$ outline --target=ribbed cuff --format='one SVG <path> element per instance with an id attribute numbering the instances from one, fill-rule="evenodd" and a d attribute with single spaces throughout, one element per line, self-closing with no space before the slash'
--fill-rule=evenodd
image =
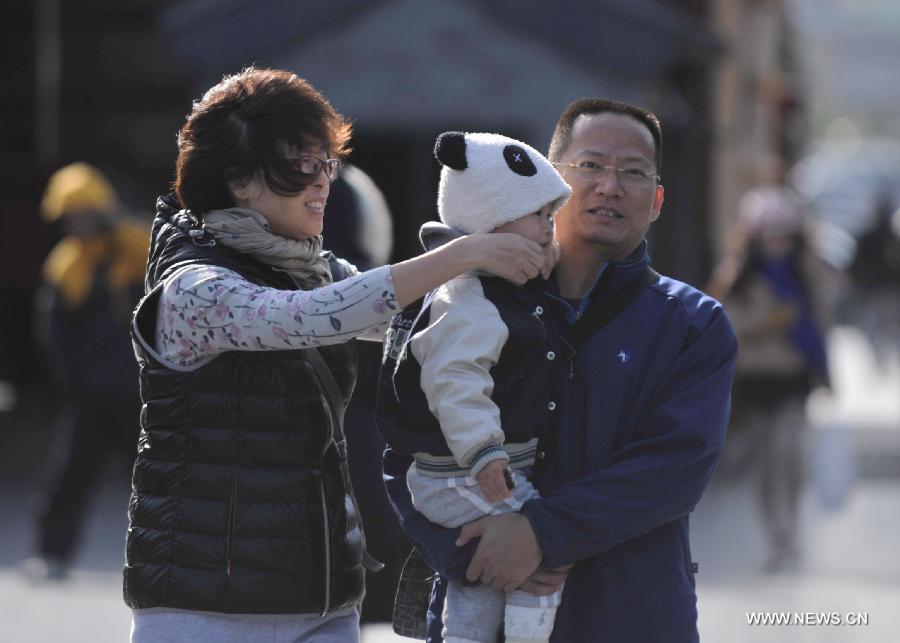
<path id="1" fill-rule="evenodd" d="M 470 475 L 475 478 L 485 466 L 491 462 L 497 460 L 502 460 L 509 461 L 509 456 L 501 445 L 491 444 L 480 450 L 473 458 L 470 465 L 471 470 Z"/>

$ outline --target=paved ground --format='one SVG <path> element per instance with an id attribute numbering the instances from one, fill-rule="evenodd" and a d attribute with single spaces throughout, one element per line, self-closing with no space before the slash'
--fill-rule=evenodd
<path id="1" fill-rule="evenodd" d="M 747 475 L 740 472 L 738 440 L 694 515 L 692 525 L 694 556 L 701 566 L 698 582 L 701 638 L 706 642 L 894 643 L 900 628 L 900 421 L 900 363 L 878 372 L 856 334 L 837 335 L 838 397 L 817 399 L 811 412 L 817 422 L 809 441 L 811 475 L 803 503 L 803 561 L 794 571 L 771 576 L 761 572 L 764 555 L 755 506 Z M 29 448 L 29 424 L 43 419 L 39 409 L 30 420 L 3 424 L 0 476 L 0 614 L 4 642 L 19 643 L 60 641 L 103 643 L 127 641 L 130 615 L 121 600 L 120 571 L 127 499 L 127 470 L 108 471 L 102 491 L 91 509 L 84 547 L 72 577 L 63 583 L 37 586 L 26 584 L 17 573 L 16 564 L 29 553 L 30 515 L 36 497 L 32 473 L 42 457 Z M 790 612 L 790 618 L 832 618 L 832 611 L 842 620 L 858 612 L 868 618 L 868 625 L 747 625 L 748 612 Z M 387 625 L 368 625 L 363 630 L 363 643 L 396 643 L 406 640 L 393 635 Z"/>

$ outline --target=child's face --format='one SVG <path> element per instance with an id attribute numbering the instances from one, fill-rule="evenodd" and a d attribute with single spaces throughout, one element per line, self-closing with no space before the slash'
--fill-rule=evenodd
<path id="1" fill-rule="evenodd" d="M 514 233 L 536 242 L 545 247 L 552 242 L 554 226 L 551 211 L 551 204 L 547 204 L 539 210 L 497 227 L 492 232 L 499 232 Z"/>

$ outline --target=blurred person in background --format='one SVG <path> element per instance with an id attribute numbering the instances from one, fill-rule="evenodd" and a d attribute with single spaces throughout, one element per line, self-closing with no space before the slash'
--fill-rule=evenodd
<path id="1" fill-rule="evenodd" d="M 380 566 L 368 555 L 347 466 L 342 418 L 356 379 L 355 337 L 380 339 L 393 313 L 448 280 L 469 270 L 484 270 L 522 284 L 545 266 L 539 245 L 514 235 L 473 235 L 407 261 L 362 272 L 323 249 L 324 210 L 341 160 L 349 151 L 350 124 L 308 83 L 291 72 L 251 68 L 223 79 L 196 102 L 178 137 L 175 194 L 159 199 L 146 278 L 147 294 L 136 309 L 132 331 L 141 372 L 143 411 L 129 514 L 123 590 L 133 618 L 132 642 L 256 641 L 271 638 L 273 630 L 291 641 L 357 642 L 365 570 Z"/>
<path id="2" fill-rule="evenodd" d="M 361 270 L 367 270 L 388 264 L 393 248 L 393 219 L 384 195 L 369 175 L 351 163 L 343 163 L 339 177 L 333 182 L 327 205 L 323 233 L 327 238 L 328 250 L 345 259 Z"/>
<path id="3" fill-rule="evenodd" d="M 896 208 L 895 198 L 885 190 L 879 196 L 874 205 L 873 220 L 870 226 L 857 240 L 856 254 L 848 272 L 855 291 L 848 300 L 848 315 L 859 323 L 871 344 L 876 361 L 881 367 L 885 367 L 889 359 L 897 359 L 900 346 L 900 209 Z"/>
<path id="4" fill-rule="evenodd" d="M 73 163 L 51 175 L 40 206 L 45 219 L 57 226 L 62 237 L 49 254 L 43 266 L 44 285 L 38 297 L 39 316 L 47 355 L 63 396 L 62 411 L 54 426 L 46 469 L 46 486 L 37 524 L 36 556 L 25 561 L 22 569 L 31 580 L 62 579 L 70 566 L 82 529 L 88 500 L 96 478 L 109 454 L 131 454 L 137 433 L 133 427 L 139 408 L 137 372 L 128 331 L 131 311 L 141 296 L 149 239 L 145 224 L 125 214 L 111 183 L 98 169 L 85 163 Z"/>
<path id="5" fill-rule="evenodd" d="M 766 569 L 775 572 L 797 561 L 798 553 L 799 500 L 804 474 L 805 403 L 813 388 L 829 384 L 825 337 L 828 304 L 822 286 L 828 282 L 828 268 L 812 253 L 804 213 L 798 198 L 785 182 L 784 163 L 779 159 L 769 159 L 765 165 L 763 183 L 749 190 L 740 201 L 738 220 L 728 254 L 716 269 L 708 292 L 723 301 L 739 342 L 735 382 L 735 414 L 749 433 L 748 438 L 756 460 L 758 477 L 757 493 L 762 512 L 767 544 Z"/>

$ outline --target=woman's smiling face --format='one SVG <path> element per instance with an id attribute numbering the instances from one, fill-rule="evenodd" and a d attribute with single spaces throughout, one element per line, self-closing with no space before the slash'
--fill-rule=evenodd
<path id="1" fill-rule="evenodd" d="M 289 239 L 304 240 L 322 234 L 324 222 L 324 210 L 330 190 L 331 181 L 326 174 L 325 165 L 328 155 L 324 147 L 318 144 L 301 150 L 291 149 L 285 155 L 285 159 L 298 159 L 302 156 L 313 157 L 323 162 L 322 169 L 300 193 L 295 195 L 281 195 L 270 189 L 261 173 L 257 173 L 253 178 L 243 183 L 238 183 L 231 186 L 236 206 L 252 209 L 263 215 L 268 222 L 272 233 Z"/>

